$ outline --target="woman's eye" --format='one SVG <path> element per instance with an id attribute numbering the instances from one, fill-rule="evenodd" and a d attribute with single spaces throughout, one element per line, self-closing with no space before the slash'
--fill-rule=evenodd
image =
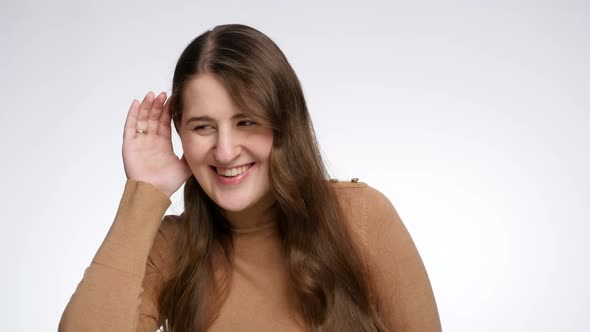
<path id="1" fill-rule="evenodd" d="M 194 131 L 206 129 L 210 129 L 211 127 L 207 125 L 200 125 L 202 126 L 198 126 L 193 129 Z"/>
<path id="2" fill-rule="evenodd" d="M 251 126 L 256 124 L 256 122 L 252 121 L 241 121 L 237 124 L 244 126 Z"/>

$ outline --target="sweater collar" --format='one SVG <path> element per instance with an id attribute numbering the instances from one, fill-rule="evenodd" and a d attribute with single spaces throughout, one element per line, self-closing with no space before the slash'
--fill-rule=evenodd
<path id="1" fill-rule="evenodd" d="M 254 232 L 260 229 L 266 228 L 276 224 L 278 220 L 278 211 L 275 197 L 274 196 L 272 190 L 270 190 L 256 202 L 242 211 L 232 211 L 221 209 L 221 213 L 230 223 L 233 231 L 237 233 L 247 233 Z"/>

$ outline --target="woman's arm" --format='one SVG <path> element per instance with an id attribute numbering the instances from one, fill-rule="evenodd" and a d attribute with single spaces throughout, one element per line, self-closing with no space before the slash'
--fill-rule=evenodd
<path id="1" fill-rule="evenodd" d="M 168 196 L 149 183 L 127 180 L 122 198 L 114 221 L 107 235 L 67 305 L 59 323 L 59 331 L 154 331 L 158 328 L 157 324 L 158 314 L 157 301 L 162 281 L 162 248 L 167 242 L 163 229 L 167 222 L 162 223 L 163 216 L 171 202 Z"/>
<path id="2" fill-rule="evenodd" d="M 372 280 L 374 295 L 379 305 L 382 318 L 387 327 L 393 331 L 414 332 L 441 332 L 441 324 L 434 296 L 426 270 L 414 243 L 411 237 L 392 204 L 384 195 L 375 189 L 367 185 L 362 209 L 366 227 L 366 243 L 368 248 L 369 262 L 369 269 Z"/>

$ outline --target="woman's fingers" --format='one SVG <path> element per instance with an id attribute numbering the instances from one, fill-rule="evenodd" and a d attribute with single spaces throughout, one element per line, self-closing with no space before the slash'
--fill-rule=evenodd
<path id="1" fill-rule="evenodd" d="M 157 98 L 151 90 L 145 96 L 141 103 L 137 100 L 133 100 L 126 119 L 124 131 L 124 139 L 129 139 L 137 137 L 138 133 L 135 131 L 138 129 L 145 130 L 148 134 L 157 135 L 165 135 L 170 136 L 170 118 L 169 109 L 167 101 L 167 96 L 165 92 L 160 93 Z"/>
<path id="2" fill-rule="evenodd" d="M 140 106 L 136 124 L 136 129 L 140 129 L 145 131 L 147 130 L 149 113 L 151 112 L 152 107 L 155 97 L 151 90 L 144 98 Z"/>
<path id="3" fill-rule="evenodd" d="M 166 99 L 166 93 L 162 91 L 155 99 L 152 105 L 149 115 L 148 114 L 147 127 L 148 133 L 157 135 L 158 134 L 160 119 L 162 113 L 163 105 Z"/>
<path id="4" fill-rule="evenodd" d="M 168 98 L 163 107 L 163 111 L 161 116 L 160 119 L 158 132 L 159 134 L 168 138 L 171 139 L 171 124 L 170 103 L 170 98 Z"/>
<path id="5" fill-rule="evenodd" d="M 140 102 L 134 99 L 130 107 L 126 120 L 124 128 L 124 134 L 123 139 L 128 140 L 134 138 L 136 134 L 136 126 Z"/>

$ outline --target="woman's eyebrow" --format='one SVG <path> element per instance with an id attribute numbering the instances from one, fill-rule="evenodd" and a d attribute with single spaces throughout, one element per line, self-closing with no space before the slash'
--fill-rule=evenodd
<path id="1" fill-rule="evenodd" d="M 208 116 L 197 116 L 195 117 L 190 117 L 186 122 L 187 125 L 192 122 L 195 121 L 209 122 L 213 122 L 215 121 L 212 117 Z M 248 116 L 244 113 L 237 113 L 232 116 L 232 120 L 239 119 L 248 118 Z"/>

